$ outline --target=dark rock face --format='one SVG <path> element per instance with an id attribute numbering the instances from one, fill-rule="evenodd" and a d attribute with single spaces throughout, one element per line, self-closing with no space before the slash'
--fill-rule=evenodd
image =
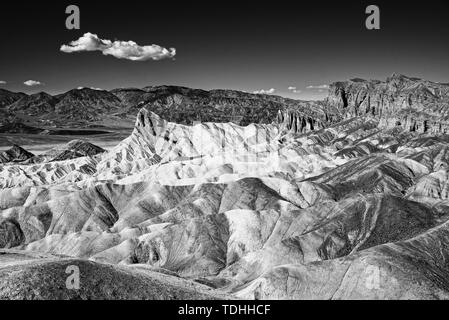
<path id="1" fill-rule="evenodd" d="M 73 150 L 83 155 L 84 156 L 93 156 L 106 151 L 100 147 L 97 146 L 82 140 L 73 140 L 67 144 L 65 149 L 69 150 Z"/>
<path id="2" fill-rule="evenodd" d="M 14 145 L 12 148 L 4 152 L 0 153 L 0 164 L 4 163 L 15 162 L 20 162 L 25 161 L 35 156 L 31 153 L 20 147 L 21 146 Z"/>
<path id="3" fill-rule="evenodd" d="M 117 97 L 126 105 L 134 106 L 139 104 L 147 99 L 147 97 L 151 97 L 151 94 L 146 92 L 145 90 L 136 88 L 117 88 L 119 89 L 114 89 L 110 91 L 113 94 Z"/>
<path id="4" fill-rule="evenodd" d="M 271 95 L 260 95 L 231 90 L 213 90 L 209 91 L 173 86 L 155 86 L 142 89 L 118 89 L 111 91 L 130 107 L 128 114 L 136 115 L 142 107 L 157 114 L 168 121 L 183 124 L 192 124 L 196 121 L 201 122 L 233 122 L 242 125 L 247 125 L 251 123 L 261 123 L 266 124 L 276 121 L 279 110 L 286 110 L 290 108 L 299 110 L 304 109 L 307 103 Z"/>
<path id="5" fill-rule="evenodd" d="M 66 144 L 55 148 L 54 148 L 43 154 L 37 155 L 37 156 L 17 145 L 15 145 L 10 149 L 0 153 L 0 164 L 14 163 L 27 164 L 35 164 L 45 162 L 51 162 L 68 160 L 83 157 L 92 157 L 104 153 L 104 149 L 88 142 L 81 140 L 73 140 Z"/>
<path id="6" fill-rule="evenodd" d="M 6 106 L 10 105 L 15 102 L 22 98 L 27 96 L 26 94 L 22 93 L 16 93 L 8 91 L 9 90 L 0 89 L 0 108 L 6 107 Z"/>
<path id="7" fill-rule="evenodd" d="M 333 83 L 330 87 L 329 96 L 326 100 L 329 106 L 333 106 L 342 112 L 345 118 L 351 118 L 357 116 L 378 118 L 380 126 L 389 128 L 398 126 L 407 131 L 423 133 L 447 133 L 449 129 L 448 113 L 449 107 L 449 85 L 436 83 L 406 76 L 394 74 L 383 82 L 375 80 L 368 81 L 359 79 Z"/>
<path id="8" fill-rule="evenodd" d="M 71 90 L 63 94 L 52 96 L 43 92 L 29 96 L 10 92 L 4 93 L 5 98 L 0 97 L 4 107 L 0 112 L 5 113 L 4 118 L 25 117 L 28 121 L 30 116 L 44 125 L 64 125 L 81 126 L 111 117 L 133 119 L 140 109 L 144 108 L 159 115 L 170 122 L 190 125 L 196 122 L 211 122 L 222 123 L 231 122 L 242 125 L 254 124 L 269 124 L 277 121 L 286 122 L 284 127 L 295 132 L 305 132 L 322 127 L 336 120 L 336 114 L 335 108 L 329 107 L 321 102 L 309 102 L 290 99 L 272 95 L 254 94 L 232 90 L 213 90 L 209 91 L 176 86 L 151 86 L 140 89 L 134 88 L 115 89 L 110 92 L 85 88 Z"/>
<path id="9" fill-rule="evenodd" d="M 322 129 L 337 121 L 339 117 L 334 108 L 326 106 L 320 103 L 309 102 L 298 107 L 293 107 L 278 111 L 277 122 L 282 125 L 282 129 L 295 133 L 306 133 L 308 132 Z"/>
<path id="10" fill-rule="evenodd" d="M 62 146 L 53 148 L 53 149 L 43 154 L 34 157 L 29 160 L 29 163 L 39 163 L 45 161 L 51 162 L 56 161 L 61 161 L 79 158 L 82 157 L 92 157 L 105 152 L 106 151 L 102 148 L 83 140 L 73 140 L 68 143 Z"/>
<path id="11" fill-rule="evenodd" d="M 12 219 L 0 219 L 0 248 L 9 248 L 17 246 L 21 244 L 25 239 L 25 238 L 21 229 L 19 223 Z"/>
<path id="12" fill-rule="evenodd" d="M 8 111 L 6 107 L 10 105 L 23 97 L 26 97 L 26 94 L 22 93 L 16 93 L 8 91 L 9 90 L 0 89 L 0 125 L 1 125 L 8 122 L 14 118 L 14 114 Z"/>
<path id="13" fill-rule="evenodd" d="M 120 99 L 113 94 L 106 91 L 97 90 L 86 88 L 74 89 L 62 94 L 55 96 L 42 92 L 28 96 L 23 94 L 8 92 L 0 92 L 0 109 L 9 118 L 24 118 L 30 120 L 31 116 L 33 121 L 38 121 L 46 125 L 51 125 L 58 124 L 62 125 L 75 124 L 84 124 L 88 121 L 99 121 L 118 112 L 123 110 L 123 105 Z"/>
<path id="14" fill-rule="evenodd" d="M 8 107 L 9 111 L 16 113 L 22 113 L 31 116 L 39 116 L 48 113 L 55 112 L 55 106 L 58 101 L 58 99 L 44 92 L 39 93 L 23 97 L 12 104 Z"/>
<path id="15" fill-rule="evenodd" d="M 22 123 L 22 122 L 17 121 L 13 121 L 7 123 L 0 127 L 0 133 L 4 133 L 25 134 L 38 134 L 43 132 L 44 130 L 42 129 L 27 125 Z"/>
<path id="16" fill-rule="evenodd" d="M 55 113 L 64 117 L 64 119 L 71 120 L 88 120 L 92 121 L 99 120 L 105 113 L 110 114 L 119 111 L 122 106 L 120 99 L 111 93 L 104 91 L 97 90 L 86 88 L 81 89 L 74 89 L 62 95 L 57 96 L 58 102 L 55 106 Z"/>

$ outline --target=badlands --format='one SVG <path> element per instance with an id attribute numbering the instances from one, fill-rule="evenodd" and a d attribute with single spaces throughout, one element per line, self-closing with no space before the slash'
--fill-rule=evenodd
<path id="1" fill-rule="evenodd" d="M 132 134 L 108 151 L 84 141 L 76 140 L 37 156 L 18 146 L 0 154 L 0 299 L 433 299 L 449 299 L 449 85 L 394 74 L 385 81 L 355 79 L 331 84 L 328 99 L 316 102 L 295 102 L 278 97 L 221 91 L 192 93 L 169 88 L 102 91 L 99 105 L 125 103 L 138 109 Z M 42 94 L 33 98 L 33 113 L 45 107 L 54 112 L 53 104 L 61 104 L 59 98 Z M 70 291 L 66 286 L 66 267 L 74 265 L 80 270 L 80 289 Z M 11 115 L 20 101 L 9 97 L 2 112 Z M 219 121 L 221 116 L 230 110 L 237 121 Z M 153 98 L 154 90 L 164 90 L 163 98 Z M 205 121 L 197 121 L 202 105 L 205 111 Z M 93 109 L 88 119 L 98 116 Z"/>

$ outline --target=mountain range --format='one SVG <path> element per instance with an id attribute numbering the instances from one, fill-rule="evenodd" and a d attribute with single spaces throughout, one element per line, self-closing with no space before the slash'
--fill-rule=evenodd
<path id="1" fill-rule="evenodd" d="M 232 121 L 244 124 L 255 123 L 269 123 L 275 119 L 278 111 L 290 106 L 300 109 L 312 105 L 316 112 L 320 112 L 319 108 L 313 102 L 303 102 L 271 95 L 258 95 L 228 90 L 213 90 L 209 91 L 172 86 L 157 86 L 140 89 L 116 89 L 108 91 L 85 88 L 74 89 L 62 94 L 52 96 L 44 92 L 28 95 L 1 90 L 0 99 L 0 110 L 6 115 L 3 119 L 3 124 L 13 120 L 36 124 L 75 128 L 105 122 L 105 118 L 118 120 L 125 119 L 134 119 L 140 109 L 145 108 L 162 116 L 170 121 L 186 124 L 191 124 L 195 122 L 223 122 Z"/>
<path id="2" fill-rule="evenodd" d="M 384 81 L 356 79 L 329 84 L 329 95 L 324 101 L 300 101 L 267 94 L 253 94 L 231 90 L 204 90 L 173 86 L 152 86 L 141 88 L 123 88 L 107 91 L 88 88 L 73 89 L 65 93 L 53 96 L 43 92 L 30 95 L 0 89 L 0 111 L 3 116 L 0 123 L 21 122 L 31 126 L 72 128 L 89 127 L 104 124 L 118 123 L 126 119 L 129 127 L 140 109 L 144 108 L 159 115 L 169 121 L 182 124 L 192 124 L 196 122 L 232 122 L 243 125 L 254 123 L 266 124 L 274 122 L 284 122 L 289 127 L 299 131 L 321 128 L 346 118 L 357 116 L 370 116 L 383 121 L 385 126 L 393 127 L 397 125 L 414 130 L 444 132 L 447 128 L 448 84 L 436 83 L 402 75 L 393 74 Z"/>
<path id="3" fill-rule="evenodd" d="M 18 146 L 0 155 L 0 258 L 0 298 L 17 299 L 238 299 L 449 299 L 449 137 L 446 126 L 449 96 L 449 86 L 400 75 L 393 75 L 384 81 L 355 79 L 330 84 L 328 97 L 322 101 L 304 102 L 268 95 L 258 95 L 222 90 L 207 91 L 167 86 L 138 89 L 120 89 L 100 93 L 90 89 L 66 98 L 55 97 L 59 102 L 79 99 L 95 104 L 92 113 L 104 109 L 113 117 L 134 117 L 134 126 L 128 137 L 108 151 L 83 141 L 75 141 L 36 157 Z M 86 271 L 79 291 L 69 291 L 64 286 L 66 267 L 74 264 Z M 68 113 L 88 105 L 80 102 L 66 109 Z M 9 113 L 17 100 L 2 109 Z M 99 94 L 98 101 L 83 94 Z"/>

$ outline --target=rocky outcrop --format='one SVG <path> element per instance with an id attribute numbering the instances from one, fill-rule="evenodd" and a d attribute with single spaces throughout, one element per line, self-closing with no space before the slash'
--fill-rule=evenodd
<path id="1" fill-rule="evenodd" d="M 326 106 L 322 104 L 313 102 L 299 104 L 298 106 L 280 110 L 278 111 L 277 122 L 281 125 L 281 130 L 285 130 L 292 133 L 299 133 L 299 134 L 322 129 L 327 127 L 332 124 L 338 122 L 339 116 L 334 108 Z"/>
<path id="2" fill-rule="evenodd" d="M 31 153 L 20 147 L 20 146 L 15 145 L 10 149 L 1 153 L 0 154 L 0 164 L 8 163 L 13 162 L 21 162 L 25 161 L 35 156 Z"/>
<path id="3" fill-rule="evenodd" d="M 112 94 L 106 91 L 84 88 L 80 89 L 73 89 L 68 92 L 58 96 L 56 96 L 58 102 L 55 105 L 55 113 L 61 116 L 63 119 L 71 121 L 83 120 L 92 121 L 99 121 L 103 115 L 110 115 L 122 110 L 123 106 L 119 98 Z"/>
<path id="4" fill-rule="evenodd" d="M 16 114 L 20 113 L 29 116 L 41 116 L 48 113 L 55 112 L 55 106 L 58 101 L 58 99 L 44 92 L 38 93 L 23 97 L 9 106 L 8 110 Z"/>
<path id="5" fill-rule="evenodd" d="M 102 148 L 83 140 L 72 140 L 66 144 L 54 148 L 44 153 L 34 157 L 27 162 L 30 163 L 34 163 L 49 162 L 62 161 L 84 157 L 93 157 L 106 151 Z"/>
<path id="6" fill-rule="evenodd" d="M 125 107 L 119 98 L 110 92 L 85 88 L 81 88 L 71 90 L 65 93 L 53 96 L 44 92 L 28 95 L 17 93 L 0 91 L 0 104 L 4 104 L 0 109 L 11 118 L 24 122 L 27 121 L 36 126 L 56 126 L 77 128 L 86 125 L 86 123 L 100 122 L 104 119 L 108 119 L 118 112 L 122 112 Z"/>
<path id="7" fill-rule="evenodd" d="M 384 81 L 356 79 L 343 82 L 337 82 L 330 85 L 329 96 L 326 100 L 327 105 L 336 107 L 347 118 L 358 116 L 377 118 L 381 127 L 392 128 L 398 126 L 408 131 L 433 134 L 449 132 L 449 85 L 427 81 L 402 75 L 393 74 Z"/>
<path id="8" fill-rule="evenodd" d="M 8 122 L 1 126 L 0 127 L 0 133 L 4 133 L 23 134 L 39 134 L 43 132 L 44 130 L 39 128 L 27 125 L 21 122 L 16 119 L 12 121 Z"/>

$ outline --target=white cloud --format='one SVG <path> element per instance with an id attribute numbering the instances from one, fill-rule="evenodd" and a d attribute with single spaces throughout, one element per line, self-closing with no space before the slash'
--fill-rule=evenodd
<path id="1" fill-rule="evenodd" d="M 38 81 L 32 80 L 28 80 L 23 83 L 27 86 L 37 86 L 42 85 L 44 84 Z"/>
<path id="2" fill-rule="evenodd" d="M 133 61 L 162 60 L 162 59 L 173 58 L 176 54 L 176 49 L 174 48 L 167 49 L 154 44 L 153 45 L 139 46 L 135 41 L 115 41 L 100 39 L 97 35 L 88 32 L 77 40 L 73 41 L 68 45 L 62 45 L 60 49 L 63 52 L 68 53 L 90 51 L 101 51 L 103 55 L 110 55 L 119 59 L 125 59 Z"/>
<path id="3" fill-rule="evenodd" d="M 289 86 L 288 89 L 290 91 L 294 93 L 301 93 L 301 90 L 298 90 L 297 87 L 293 86 Z"/>
<path id="4" fill-rule="evenodd" d="M 77 90 L 81 90 L 87 88 L 94 90 L 101 91 L 105 91 L 101 88 L 91 87 L 83 87 L 79 86 L 81 87 L 77 87 Z"/>
<path id="5" fill-rule="evenodd" d="M 271 94 L 275 93 L 276 90 L 273 88 L 269 89 L 266 90 L 264 89 L 259 90 L 252 92 L 255 94 Z"/>
<path id="6" fill-rule="evenodd" d="M 309 89 L 316 89 L 320 90 L 321 88 L 321 90 L 325 89 L 329 89 L 329 85 L 323 84 L 325 85 L 311 85 L 306 88 Z"/>
<path id="7" fill-rule="evenodd" d="M 7 83 L 6 81 L 0 81 L 0 85 L 3 85 Z"/>

